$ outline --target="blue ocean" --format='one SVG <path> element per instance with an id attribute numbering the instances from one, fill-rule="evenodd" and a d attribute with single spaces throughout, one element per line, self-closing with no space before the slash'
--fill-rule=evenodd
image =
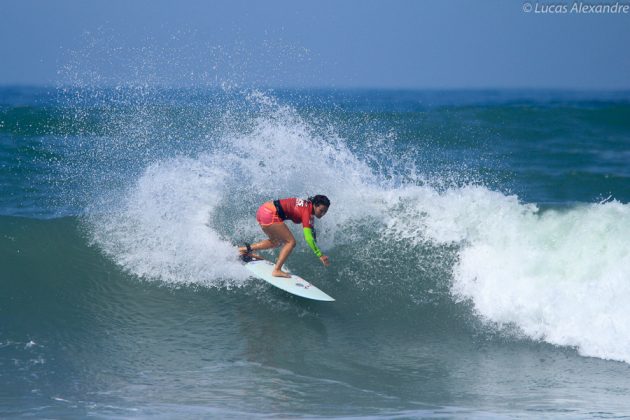
<path id="1" fill-rule="evenodd" d="M 220 88 L 167 88 L 135 85 L 111 87 L 0 87 L 0 417 L 71 418 L 618 418 L 630 415 L 630 92 L 482 90 L 429 91 Z M 237 257 L 236 245 L 266 238 L 254 218 L 257 207 L 270 199 L 326 194 L 332 202 L 327 215 L 316 222 L 318 243 L 332 263 L 326 269 L 303 241 L 300 226 L 289 223 L 298 243 L 286 266 L 335 298 L 336 302 L 317 302 L 295 297 L 250 276 Z"/>

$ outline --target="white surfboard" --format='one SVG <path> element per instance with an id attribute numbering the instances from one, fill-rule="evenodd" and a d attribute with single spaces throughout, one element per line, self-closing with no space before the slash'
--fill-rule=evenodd
<path id="1" fill-rule="evenodd" d="M 253 273 L 257 277 L 278 288 L 290 293 L 304 298 L 321 301 L 333 301 L 336 300 L 319 289 L 302 278 L 291 273 L 291 278 L 275 277 L 271 274 L 274 268 L 274 264 L 266 260 L 254 260 L 249 262 L 245 263 L 245 267 Z"/>

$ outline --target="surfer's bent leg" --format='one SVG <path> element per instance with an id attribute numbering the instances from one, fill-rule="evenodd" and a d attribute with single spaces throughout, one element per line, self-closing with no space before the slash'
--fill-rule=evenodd
<path id="1" fill-rule="evenodd" d="M 283 244 L 282 248 L 275 266 L 272 275 L 278 277 L 290 277 L 290 274 L 282 271 L 281 268 L 296 245 L 296 241 L 293 235 L 287 226 L 283 223 L 279 223 L 268 226 L 262 228 L 265 233 L 269 236 L 271 242 L 277 245 Z"/>

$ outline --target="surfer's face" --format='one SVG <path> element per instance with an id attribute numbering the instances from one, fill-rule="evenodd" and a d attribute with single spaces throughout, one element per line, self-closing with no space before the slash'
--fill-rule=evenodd
<path id="1" fill-rule="evenodd" d="M 318 219 L 324 216 L 328 210 L 328 206 L 326 206 L 322 204 L 313 207 L 313 212 L 314 214 Z"/>

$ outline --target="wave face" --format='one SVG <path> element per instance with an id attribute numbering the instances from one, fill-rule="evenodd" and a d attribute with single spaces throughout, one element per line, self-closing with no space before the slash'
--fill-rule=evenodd
<path id="1" fill-rule="evenodd" d="M 527 337 L 557 345 L 574 346 L 584 355 L 630 362 L 630 333 L 626 322 L 630 292 L 626 279 L 630 278 L 629 244 L 630 206 L 614 200 L 591 204 L 575 204 L 541 211 L 535 204 L 521 202 L 517 196 L 476 183 L 461 182 L 464 175 L 428 178 L 418 167 L 418 150 L 392 145 L 391 133 L 374 133 L 359 145 L 343 136 L 333 127 L 322 127 L 300 114 L 295 107 L 280 103 L 275 97 L 253 91 L 244 100 L 250 113 L 235 125 L 228 112 L 222 116 L 224 127 L 199 141 L 204 145 L 194 155 L 156 158 L 116 194 L 108 190 L 87 208 L 86 219 L 92 242 L 132 275 L 173 285 L 243 286 L 249 277 L 234 258 L 234 244 L 263 238 L 253 216 L 259 203 L 276 197 L 327 194 L 334 202 L 328 215 L 318 223 L 320 246 L 332 256 L 345 249 L 338 261 L 338 273 L 362 288 L 395 287 L 402 294 L 405 288 L 417 300 L 429 289 L 448 295 L 456 302 L 470 301 L 476 314 L 493 327 L 516 328 Z M 299 264 L 313 264 L 305 245 L 297 250 Z"/>

